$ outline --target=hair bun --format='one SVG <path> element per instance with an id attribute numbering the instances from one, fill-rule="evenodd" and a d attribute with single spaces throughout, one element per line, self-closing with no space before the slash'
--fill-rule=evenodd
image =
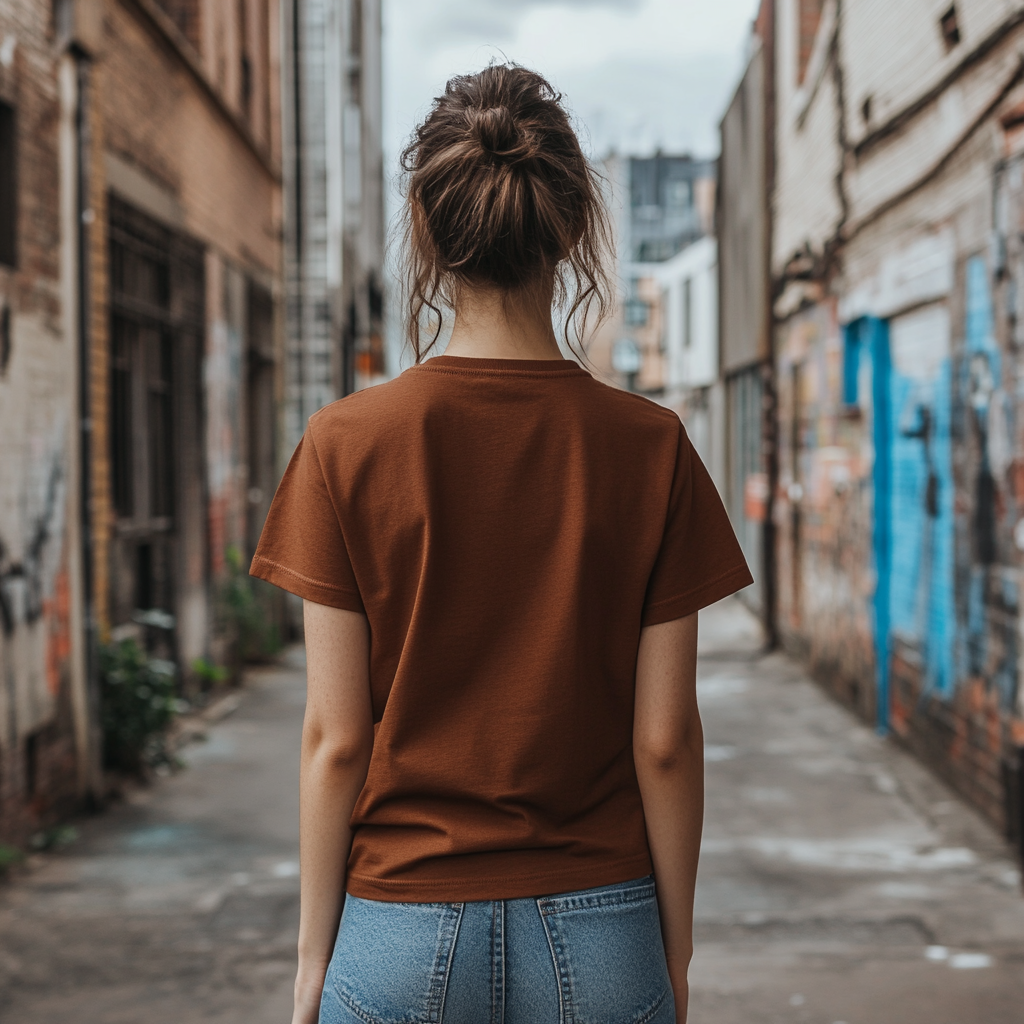
<path id="1" fill-rule="evenodd" d="M 476 138 L 484 152 L 497 157 L 513 158 L 522 156 L 523 138 L 508 107 L 501 105 L 484 108 L 468 108 L 472 128 Z"/>
<path id="2" fill-rule="evenodd" d="M 513 64 L 492 64 L 477 73 L 452 77 L 401 155 L 405 189 L 407 331 L 418 361 L 439 339 L 447 310 L 455 310 L 464 286 L 494 289 L 519 301 L 550 303 L 565 315 L 565 341 L 571 345 L 570 330 L 584 338 L 590 309 L 603 317 L 610 286 L 602 261 L 612 250 L 599 177 L 587 161 L 558 94 L 541 75 Z M 433 336 L 424 349 L 420 333 L 428 326 Z"/>

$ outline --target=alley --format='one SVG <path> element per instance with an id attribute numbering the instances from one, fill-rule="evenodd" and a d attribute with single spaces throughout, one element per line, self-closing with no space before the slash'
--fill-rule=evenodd
<path id="1" fill-rule="evenodd" d="M 305 691 L 301 650 L 294 650 L 281 666 L 251 670 L 237 710 L 209 728 L 205 742 L 195 742 L 181 751 L 188 768 L 80 825 L 81 838 L 65 852 L 37 857 L 38 865 L 25 879 L 0 889 L 0 1020 L 5 1024 L 193 1024 L 284 1024 L 290 1015 L 298 907 L 298 750 Z"/>
<path id="2" fill-rule="evenodd" d="M 1020 1024 L 1024 993 L 1024 908 L 1018 872 L 1000 838 L 920 766 L 837 707 L 784 656 L 760 656 L 756 624 L 738 603 L 730 600 L 703 613 L 699 687 L 707 742 L 708 798 L 706 837 L 698 893 L 691 1024 L 835 1024 Z M 207 739 L 185 749 L 187 769 L 81 826 L 81 838 L 64 852 L 40 856 L 28 874 L 0 890 L 0 1019 L 5 1024 L 190 1024 L 196 1022 L 282 1024 L 288 1019 L 297 911 L 297 758 L 303 696 L 302 656 L 295 651 L 282 665 L 251 672 L 236 711 L 208 729 Z"/>
<path id="3" fill-rule="evenodd" d="M 1024 908 L 1019 873 L 1005 844 L 994 831 L 921 765 L 826 697 L 794 662 L 778 654 L 760 656 L 758 624 L 733 600 L 702 612 L 698 692 L 705 726 L 707 793 L 705 836 L 698 882 L 695 962 L 691 972 L 693 1024 L 1019 1024 L 1024 1018 Z"/>

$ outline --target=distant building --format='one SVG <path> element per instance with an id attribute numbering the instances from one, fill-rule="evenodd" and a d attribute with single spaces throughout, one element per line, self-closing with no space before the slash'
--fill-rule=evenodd
<path id="1" fill-rule="evenodd" d="M 622 242 L 622 254 L 632 263 L 651 263 L 667 260 L 687 246 L 711 231 L 714 200 L 715 164 L 713 160 L 696 159 L 688 155 L 667 155 L 660 152 L 651 157 L 631 157 L 624 162 L 627 174 L 628 212 L 622 223 L 625 232 Z"/>
<path id="2" fill-rule="evenodd" d="M 384 187 L 381 127 L 382 108 L 381 0 L 284 0 L 285 45 L 283 49 L 285 234 L 287 369 L 285 381 L 285 441 L 281 454 L 286 460 L 300 438 L 309 416 L 326 404 L 380 378 L 384 374 L 383 307 Z"/>
<path id="3" fill-rule="evenodd" d="M 697 310 L 706 291 L 704 274 L 714 262 L 714 245 L 703 244 L 688 256 L 682 254 L 712 233 L 715 197 L 715 161 L 660 154 L 647 158 L 610 156 L 604 164 L 615 235 L 617 296 L 612 315 L 592 340 L 587 353 L 597 371 L 620 386 L 679 403 L 681 392 L 690 389 L 685 375 L 705 357 L 685 348 L 686 342 L 701 347 L 706 341 Z M 698 327 L 688 326 L 691 314 L 697 316 Z M 693 306 L 685 305 L 685 295 L 694 295 Z M 708 335 L 706 344 L 713 345 L 713 335 Z"/>
<path id="4" fill-rule="evenodd" d="M 725 450 L 722 494 L 756 583 L 742 593 L 742 598 L 758 612 L 769 631 L 772 625 L 773 547 L 769 509 L 774 476 L 774 421 L 771 350 L 770 220 L 768 203 L 773 170 L 773 134 L 771 78 L 774 41 L 771 28 L 772 4 L 765 0 L 751 35 L 749 60 L 722 119 L 716 221 L 719 244 L 719 357 L 724 398 L 723 429 L 718 436 Z"/>
<path id="5" fill-rule="evenodd" d="M 663 392 L 660 401 L 676 410 L 684 421 L 689 435 L 720 489 L 724 488 L 725 457 L 722 391 L 719 382 L 718 319 L 718 245 L 713 235 L 705 235 L 661 264 L 647 265 L 647 273 L 660 285 L 663 322 L 662 347 L 664 351 Z"/>

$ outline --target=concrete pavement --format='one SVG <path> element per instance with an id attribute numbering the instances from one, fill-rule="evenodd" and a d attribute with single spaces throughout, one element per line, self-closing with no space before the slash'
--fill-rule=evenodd
<path id="1" fill-rule="evenodd" d="M 5 1024 L 284 1024 L 289 1020 L 298 910 L 298 756 L 305 687 L 301 651 L 295 651 L 282 665 L 250 671 L 237 711 L 208 730 L 208 739 L 182 750 L 188 768 L 132 796 L 129 801 L 80 824 L 81 838 L 64 852 L 38 857 L 28 876 L 0 889 L 0 1023 Z"/>
<path id="2" fill-rule="evenodd" d="M 1024 906 L 1017 869 L 1000 838 L 910 758 L 837 707 L 782 655 L 761 656 L 756 623 L 736 601 L 726 601 L 702 615 L 699 695 L 705 720 L 708 778 L 707 827 L 697 900 L 697 953 L 692 974 L 692 1024 L 835 1024 L 1020 1024 L 1024 1019 Z M 80 826 L 81 838 L 65 851 L 38 857 L 28 873 L 0 890 L 0 1021 L 4 1024 L 283 1024 L 288 1020 L 297 920 L 297 768 L 304 685 L 301 654 L 295 651 L 282 665 L 252 671 L 236 711 L 183 753 L 189 767 Z"/>
<path id="3" fill-rule="evenodd" d="M 758 626 L 735 601 L 726 601 L 702 614 L 699 696 L 705 727 L 707 780 L 706 823 L 696 909 L 696 955 L 691 975 L 693 1024 L 812 1024 L 1022 1024 L 1024 1020 L 1024 910 L 1019 871 L 1002 839 L 917 762 L 831 701 L 783 655 L 761 656 Z"/>

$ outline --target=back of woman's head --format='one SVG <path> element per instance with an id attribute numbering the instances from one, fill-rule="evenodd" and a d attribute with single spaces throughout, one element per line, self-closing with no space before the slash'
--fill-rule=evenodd
<path id="1" fill-rule="evenodd" d="M 608 245 L 607 220 L 598 183 L 555 91 L 542 76 L 515 65 L 493 65 L 478 73 L 451 79 L 403 154 L 402 164 L 407 176 L 407 272 L 409 335 L 417 360 L 435 344 L 441 332 L 442 307 L 455 308 L 460 288 L 466 285 L 500 290 L 507 303 L 545 295 L 554 280 L 554 302 L 566 306 L 565 337 L 568 344 L 573 323 L 580 338 L 592 309 L 603 315 L 609 290 L 602 264 Z M 432 339 L 423 347 L 420 334 L 426 312 L 433 313 Z"/>

